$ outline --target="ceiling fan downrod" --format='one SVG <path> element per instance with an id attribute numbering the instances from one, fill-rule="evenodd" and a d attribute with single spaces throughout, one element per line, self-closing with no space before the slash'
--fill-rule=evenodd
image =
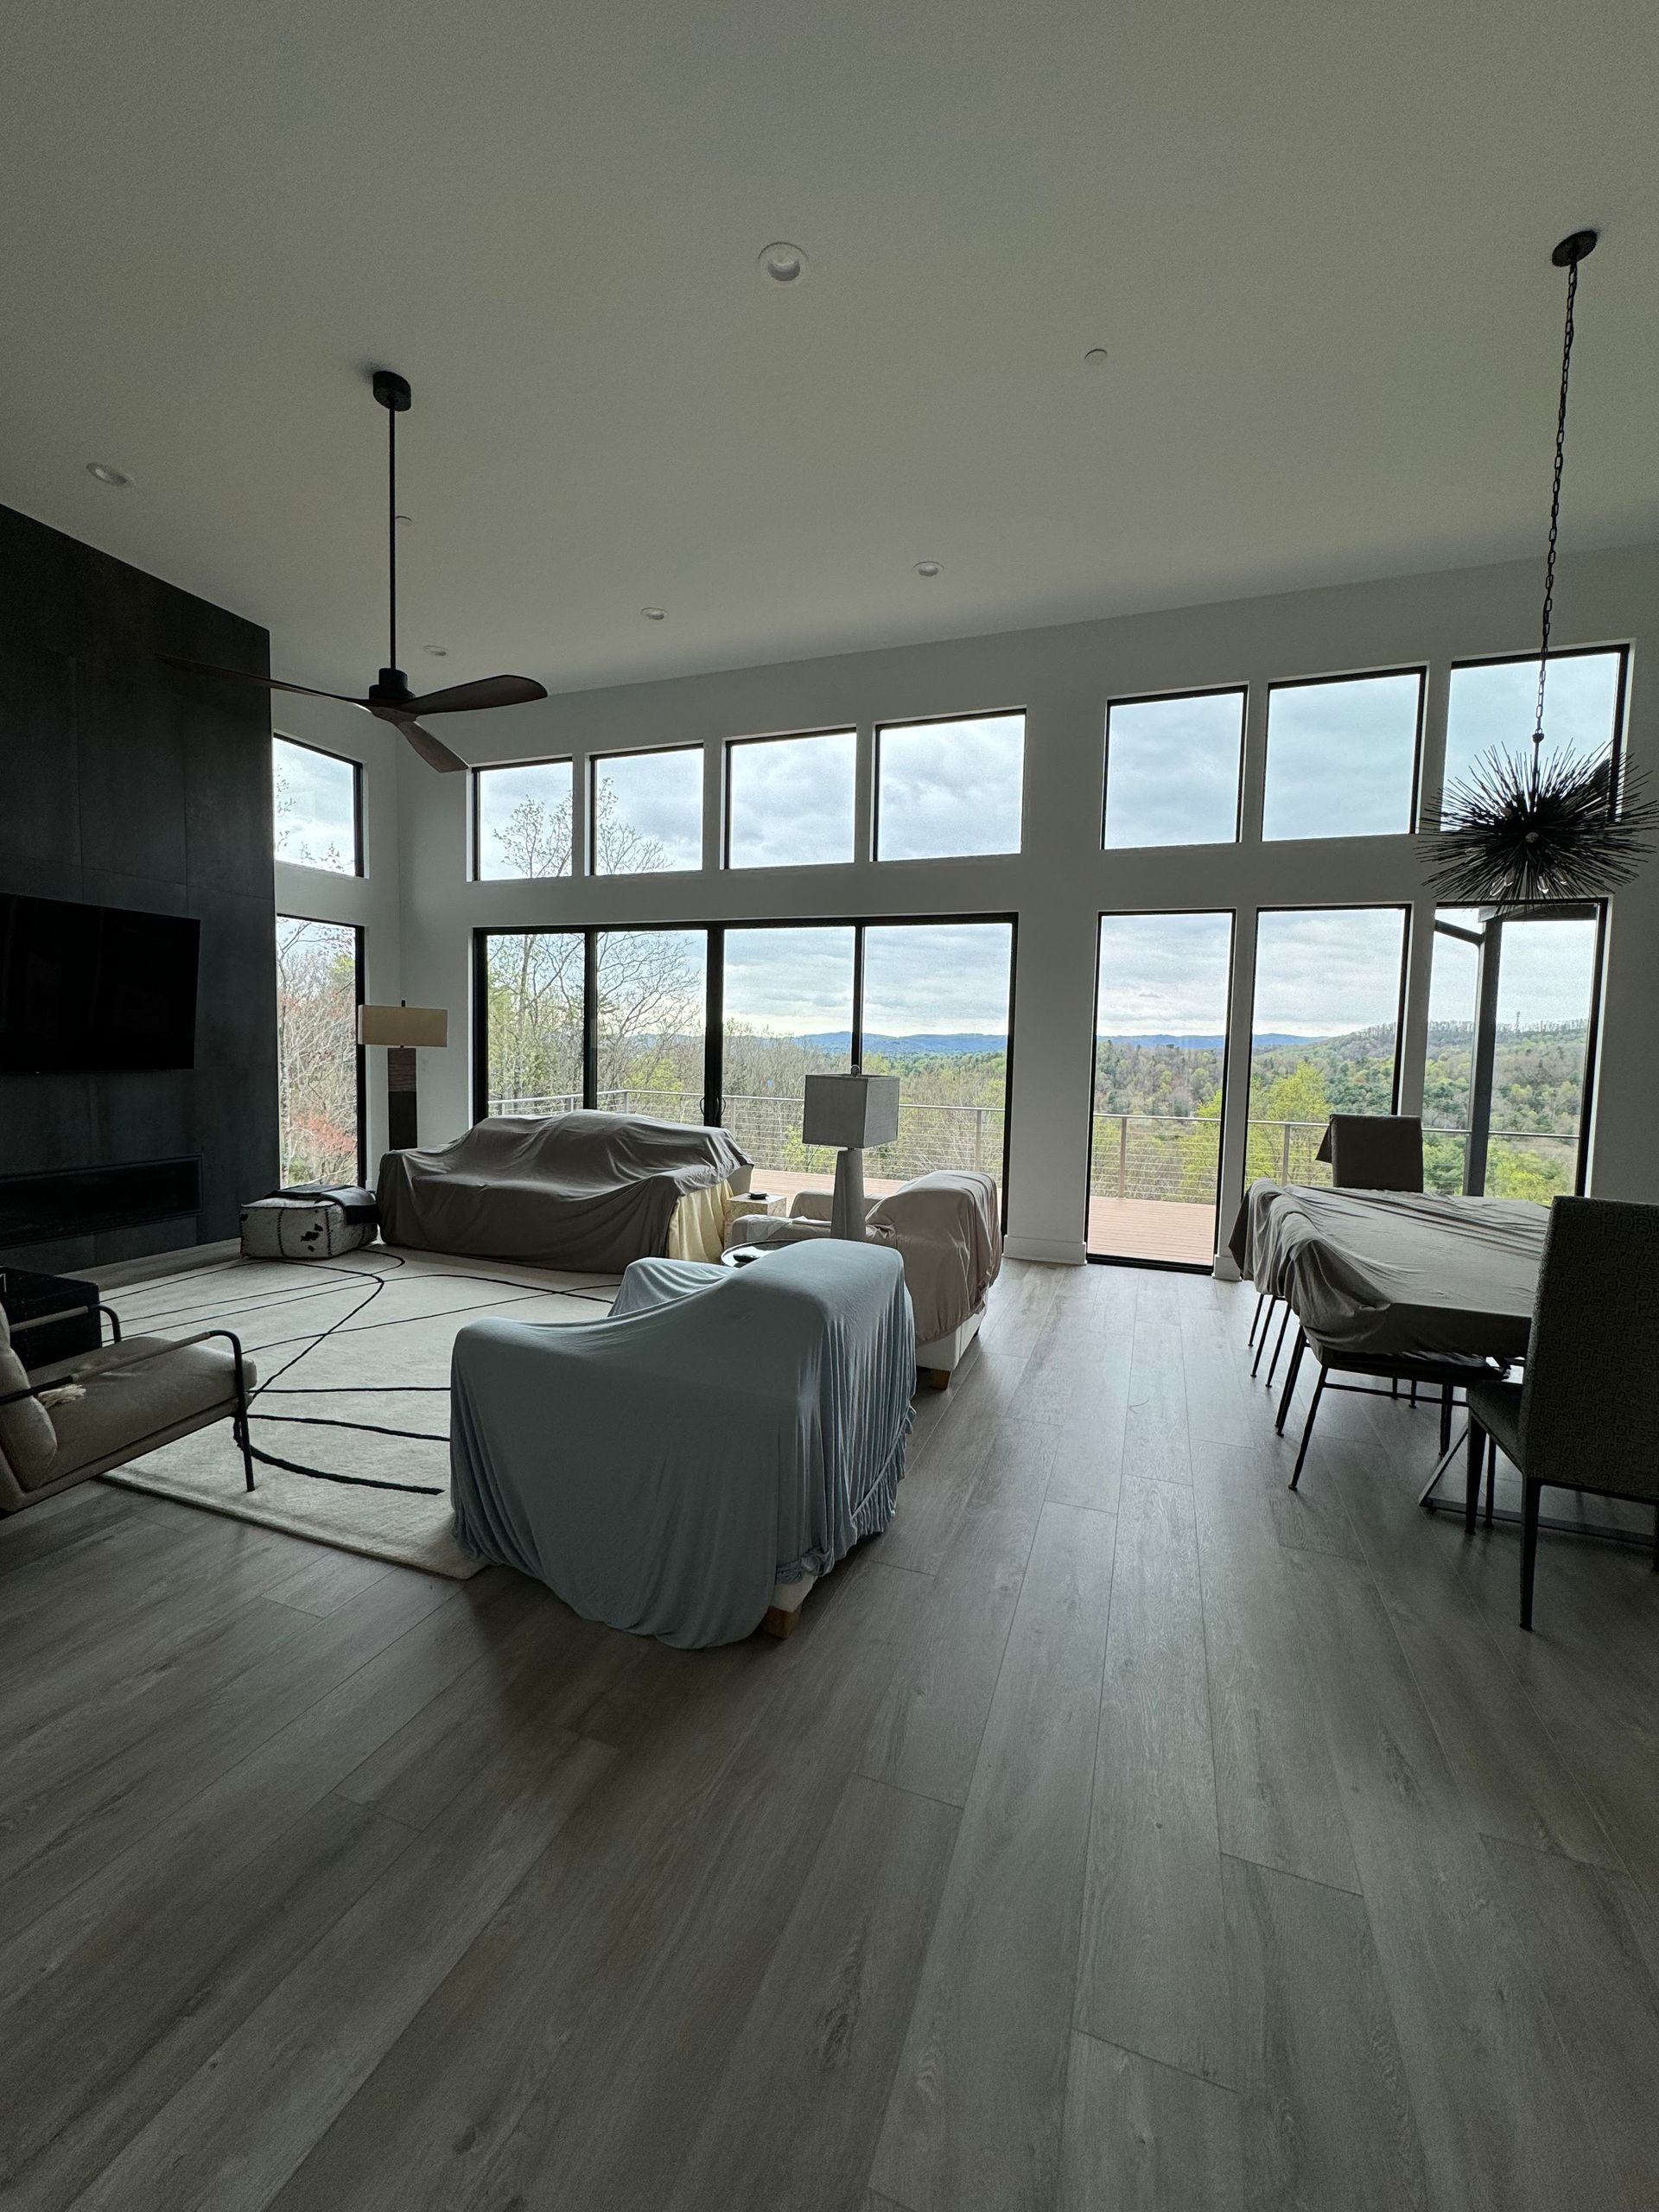
<path id="1" fill-rule="evenodd" d="M 382 668 L 370 696 L 395 703 L 407 702 L 413 696 L 406 675 L 397 664 L 397 551 L 396 426 L 398 414 L 410 410 L 413 394 L 408 380 L 397 372 L 383 368 L 373 371 L 372 396 L 388 412 L 389 665 Z"/>

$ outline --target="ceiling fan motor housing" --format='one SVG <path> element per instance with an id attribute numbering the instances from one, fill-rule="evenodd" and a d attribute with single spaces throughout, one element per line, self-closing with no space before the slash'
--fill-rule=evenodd
<path id="1" fill-rule="evenodd" d="M 372 372 L 372 390 L 375 399 L 383 406 L 394 412 L 409 411 L 412 403 L 412 391 L 408 380 L 399 373 L 380 367 Z"/>
<path id="2" fill-rule="evenodd" d="M 384 666 L 379 670 L 378 681 L 371 689 L 370 698 L 396 704 L 406 704 L 415 697 L 404 671 L 398 668 Z"/>

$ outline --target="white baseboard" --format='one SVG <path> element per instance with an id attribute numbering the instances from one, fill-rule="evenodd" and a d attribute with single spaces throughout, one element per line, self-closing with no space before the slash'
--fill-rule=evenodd
<path id="1" fill-rule="evenodd" d="M 105 1288 L 200 1269 L 238 1256 L 239 1240 L 233 1238 L 168 1250 L 127 1262 L 102 1263 L 73 1271 Z"/>
<path id="2" fill-rule="evenodd" d="M 1080 1266 L 1085 1263 L 1085 1249 L 1082 1239 L 1054 1239 L 1013 1236 L 1005 1238 L 1004 1250 L 1007 1256 L 1017 1260 L 1068 1266 Z"/>

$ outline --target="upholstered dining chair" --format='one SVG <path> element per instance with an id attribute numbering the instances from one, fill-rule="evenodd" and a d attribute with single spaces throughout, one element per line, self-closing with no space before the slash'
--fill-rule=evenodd
<path id="1" fill-rule="evenodd" d="M 1424 1190 L 1423 1134 L 1421 1116 L 1333 1114 L 1315 1158 L 1330 1163 L 1335 1188 L 1421 1193 Z"/>
<path id="2" fill-rule="evenodd" d="M 1560 1197 L 1550 1209 L 1522 1382 L 1480 1381 L 1470 1386 L 1466 1521 L 1473 1530 L 1481 1465 L 1490 1438 L 1519 1470 L 1523 1484 L 1520 1626 L 1531 1630 L 1541 1491 L 1551 1486 L 1655 1503 L 1655 1568 L 1659 1571 L 1659 1205 Z"/>

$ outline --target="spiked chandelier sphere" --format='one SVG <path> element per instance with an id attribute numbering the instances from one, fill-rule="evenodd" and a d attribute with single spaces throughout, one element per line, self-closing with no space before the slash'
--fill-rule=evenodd
<path id="1" fill-rule="evenodd" d="M 1544 716 L 1579 267 L 1597 245 L 1597 232 L 1587 230 L 1573 233 L 1554 248 L 1553 263 L 1567 270 L 1566 318 L 1542 607 L 1536 706 L 1529 754 L 1496 748 L 1483 754 L 1467 777 L 1448 788 L 1442 799 L 1440 831 L 1422 840 L 1427 874 L 1438 894 L 1450 904 L 1505 908 L 1552 901 L 1580 901 L 1604 898 L 1633 876 L 1650 847 L 1648 833 L 1659 824 L 1659 808 L 1640 798 L 1642 779 L 1627 774 L 1618 790 L 1613 747 L 1589 761 L 1561 748 L 1546 756 Z"/>

